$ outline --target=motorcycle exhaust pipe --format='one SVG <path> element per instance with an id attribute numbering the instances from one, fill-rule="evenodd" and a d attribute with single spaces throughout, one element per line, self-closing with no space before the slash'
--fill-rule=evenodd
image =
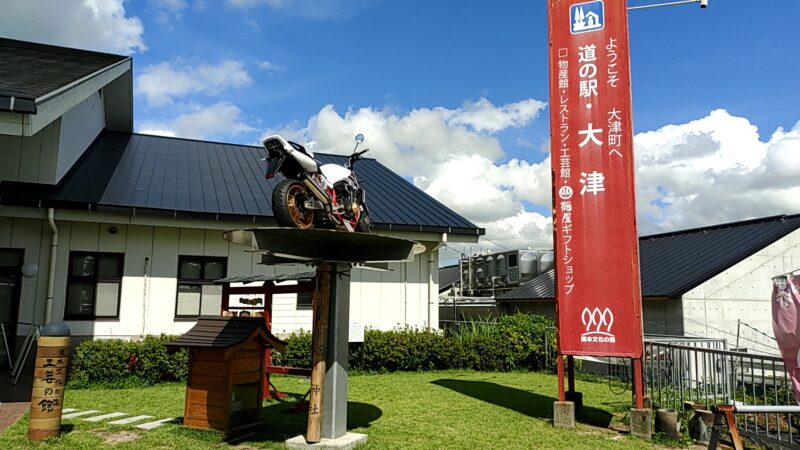
<path id="1" fill-rule="evenodd" d="M 318 186 L 310 177 L 305 177 L 302 181 L 313 195 L 325 206 L 330 206 L 331 200 L 327 193 Z"/>

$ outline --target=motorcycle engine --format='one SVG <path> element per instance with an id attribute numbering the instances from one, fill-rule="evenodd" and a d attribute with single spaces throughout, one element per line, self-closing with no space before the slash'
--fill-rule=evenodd
<path id="1" fill-rule="evenodd" d="M 353 219 L 360 209 L 357 200 L 357 191 L 356 187 L 346 181 L 342 180 L 334 184 L 334 190 L 336 194 L 337 203 L 343 208 L 342 215 L 349 220 Z"/>

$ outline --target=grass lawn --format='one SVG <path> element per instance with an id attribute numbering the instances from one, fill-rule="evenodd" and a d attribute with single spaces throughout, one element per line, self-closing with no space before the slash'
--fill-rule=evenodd
<path id="1" fill-rule="evenodd" d="M 577 388 L 584 393 L 584 411 L 577 428 L 572 430 L 555 429 L 551 424 L 552 406 L 556 392 L 556 376 L 547 374 L 446 371 L 442 372 L 399 373 L 383 375 L 355 375 L 350 377 L 348 415 L 348 430 L 368 434 L 370 440 L 364 449 L 516 449 L 524 448 L 615 449 L 655 448 L 652 444 L 606 429 L 609 425 L 621 422 L 630 402 L 630 392 L 618 395 L 611 392 L 605 382 L 577 382 Z M 117 426 L 86 422 L 79 418 L 64 420 L 62 437 L 45 443 L 29 443 L 25 437 L 28 418 L 24 418 L 0 435 L 0 449 L 46 448 L 51 449 L 194 449 L 227 447 L 218 433 L 188 429 L 171 423 L 145 433 L 130 426 Z M 110 390 L 102 389 L 67 390 L 65 407 L 106 412 L 120 411 L 133 415 L 145 414 L 161 418 L 183 416 L 184 385 L 170 384 L 150 388 Z M 238 448 L 282 448 L 285 439 L 305 432 L 305 414 L 291 412 L 292 406 L 308 387 L 308 381 L 297 377 L 275 377 L 274 384 L 292 395 L 290 401 L 272 401 L 264 407 L 265 428 L 263 432 L 238 442 Z"/>

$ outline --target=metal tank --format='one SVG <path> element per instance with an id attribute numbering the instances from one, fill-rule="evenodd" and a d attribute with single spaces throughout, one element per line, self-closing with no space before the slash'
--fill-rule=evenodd
<path id="1" fill-rule="evenodd" d="M 474 260 L 473 268 L 474 272 L 474 287 L 483 287 L 485 284 L 485 276 L 486 278 L 485 269 L 485 262 L 483 257 L 479 257 Z"/>
<path id="2" fill-rule="evenodd" d="M 535 251 L 519 251 L 519 263 L 520 283 L 524 283 L 530 281 L 539 274 L 539 252 Z"/>
<path id="3" fill-rule="evenodd" d="M 498 278 L 499 283 L 504 285 L 508 283 L 507 276 L 508 271 L 507 264 L 507 258 L 505 254 L 498 254 L 496 258 L 495 265 L 495 274 Z"/>
<path id="4" fill-rule="evenodd" d="M 553 269 L 555 264 L 554 257 L 554 251 L 541 251 L 539 259 L 539 275 Z"/>

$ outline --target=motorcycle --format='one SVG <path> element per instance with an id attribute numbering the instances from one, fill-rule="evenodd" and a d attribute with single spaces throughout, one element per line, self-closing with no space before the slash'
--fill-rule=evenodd
<path id="1" fill-rule="evenodd" d="M 270 179 L 279 173 L 285 177 L 273 191 L 272 202 L 272 209 L 279 226 L 303 229 L 318 228 L 330 228 L 346 231 L 370 232 L 372 224 L 367 209 L 364 190 L 360 186 L 353 169 L 354 164 L 370 149 L 357 151 L 364 138 L 363 134 L 358 134 L 355 139 L 356 145 L 345 166 L 334 164 L 322 164 L 314 159 L 314 155 L 302 145 L 289 141 L 278 135 L 273 135 L 264 139 L 262 143 L 267 152 L 267 163 L 266 178 Z"/>

